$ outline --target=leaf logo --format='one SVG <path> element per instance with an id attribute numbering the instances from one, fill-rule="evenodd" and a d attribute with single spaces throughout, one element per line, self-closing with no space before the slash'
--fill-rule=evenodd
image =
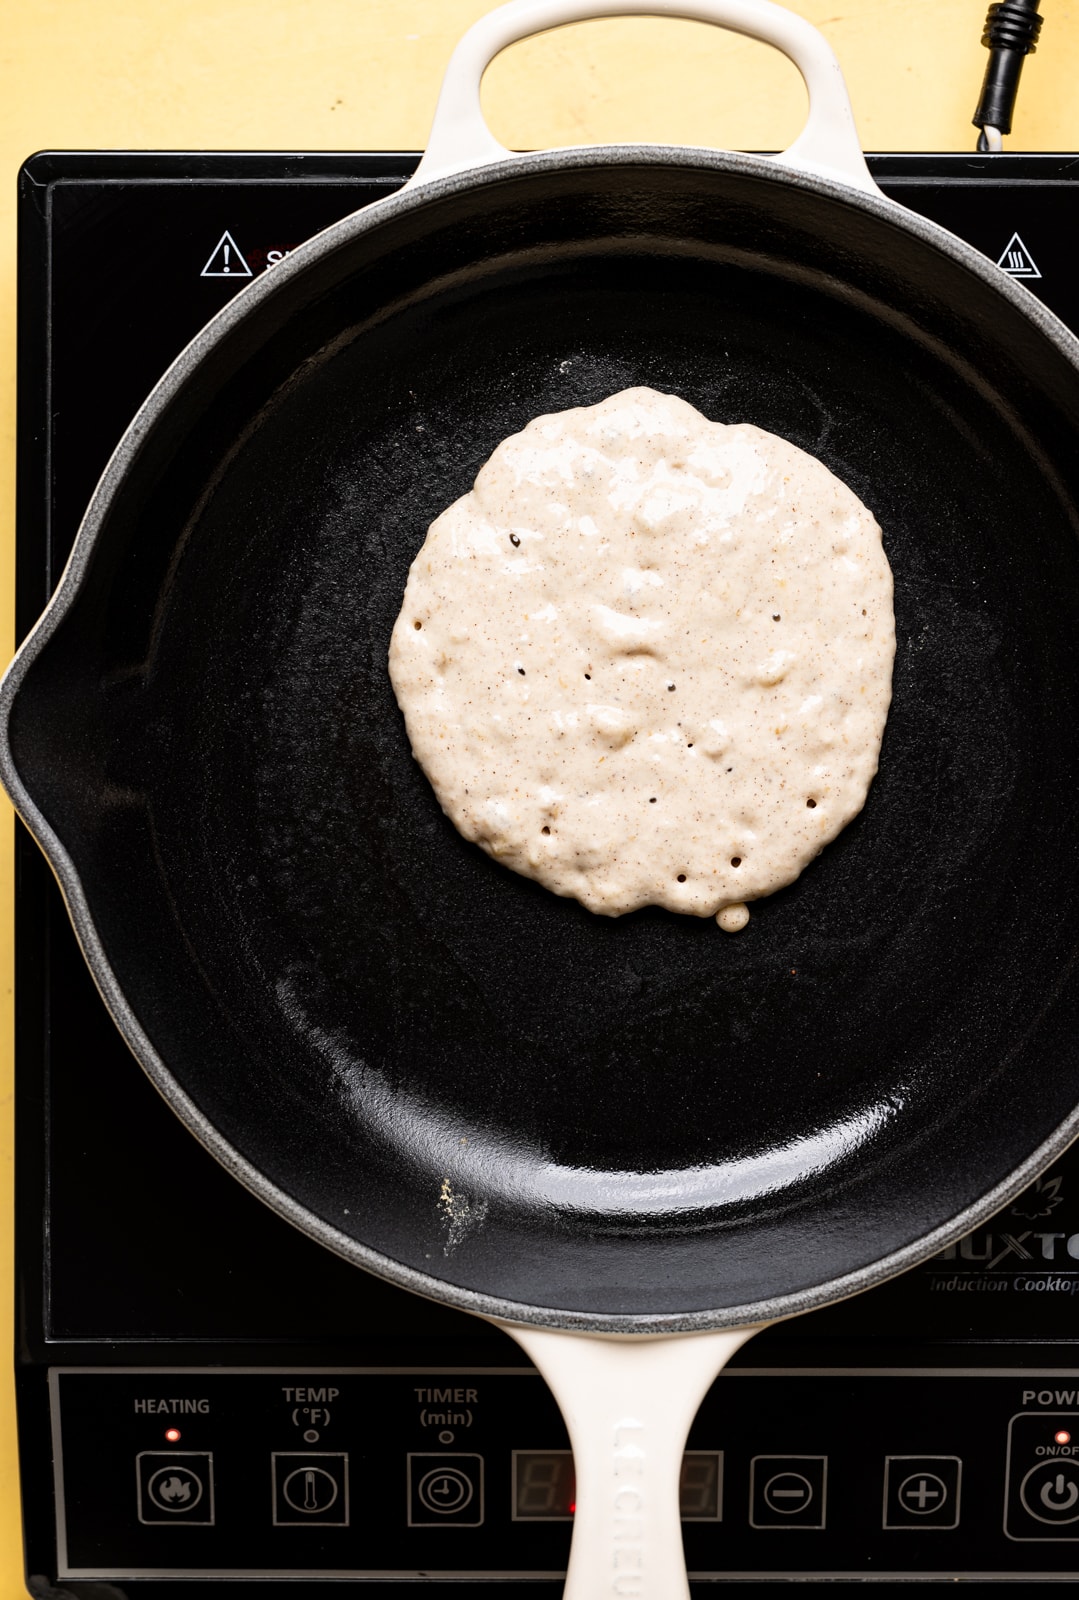
<path id="1" fill-rule="evenodd" d="M 1011 1214 L 1030 1220 L 1035 1220 L 1049 1216 L 1064 1201 L 1061 1192 L 1063 1178 L 1059 1175 L 1051 1178 L 1040 1178 L 1020 1196 L 1011 1209 Z"/>

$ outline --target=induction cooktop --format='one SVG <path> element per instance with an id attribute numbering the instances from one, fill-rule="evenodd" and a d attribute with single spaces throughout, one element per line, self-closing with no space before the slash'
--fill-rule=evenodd
<path id="1" fill-rule="evenodd" d="M 493 1327 L 359 1273 L 292 1229 L 235 1183 L 175 1120 L 127 1052 L 90 980 L 45 861 L 21 828 L 17 840 L 17 1057 L 18 1407 L 29 1583 L 38 1596 L 219 1595 L 245 1583 L 268 1596 L 331 1583 L 365 1594 L 396 1593 L 402 1580 L 495 1594 L 560 1595 L 572 1521 L 573 1465 L 558 1409 L 519 1349 Z M 706 1397 L 690 1436 L 681 1489 L 686 1552 L 695 1596 L 722 1582 L 803 1579 L 1076 1578 L 1079 1560 L 1079 1155 L 1069 1154 L 988 1226 L 893 1283 L 755 1338 Z M 23 637 L 53 590 L 95 481 L 134 410 L 171 360 L 213 312 L 320 228 L 400 187 L 415 167 L 415 154 L 63 154 L 36 155 L 21 172 L 17 623 Z M 871 156 L 872 172 L 887 193 L 961 235 L 1078 329 L 1079 156 Z"/>

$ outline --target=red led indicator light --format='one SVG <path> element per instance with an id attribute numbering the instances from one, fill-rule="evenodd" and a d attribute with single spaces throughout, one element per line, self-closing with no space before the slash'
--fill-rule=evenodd
<path id="1" fill-rule="evenodd" d="M 169 1428 L 165 1433 L 165 1439 L 169 1442 L 178 1442 L 181 1438 L 181 1433 L 179 1429 L 175 1428 Z"/>
<path id="2" fill-rule="evenodd" d="M 1060 1430 L 1055 1433 L 1054 1438 L 1055 1442 L 1060 1445 L 1064 1445 L 1071 1442 L 1071 1433 L 1066 1430 Z"/>

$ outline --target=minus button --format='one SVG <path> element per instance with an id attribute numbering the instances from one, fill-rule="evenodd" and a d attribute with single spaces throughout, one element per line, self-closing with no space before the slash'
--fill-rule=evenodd
<path id="1" fill-rule="evenodd" d="M 800 1527 L 821 1529 L 825 1523 L 826 1457 L 755 1457 L 751 1464 L 751 1489 L 750 1526 L 756 1528 Z"/>

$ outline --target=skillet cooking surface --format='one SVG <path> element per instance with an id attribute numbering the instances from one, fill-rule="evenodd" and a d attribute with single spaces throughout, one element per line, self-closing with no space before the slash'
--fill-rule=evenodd
<path id="1" fill-rule="evenodd" d="M 158 423 L 111 504 L 76 602 L 29 671 L 12 713 L 14 764 L 68 850 L 125 1005 L 169 1070 L 146 1063 L 168 1095 L 178 1086 L 300 1225 L 392 1275 L 470 1306 L 517 1302 L 608 1320 L 813 1302 L 815 1287 L 898 1253 L 966 1210 L 1034 1153 L 1079 1101 L 1076 986 L 1079 603 L 1074 370 L 1007 292 L 877 212 L 763 174 L 759 162 L 552 163 L 335 231 L 341 240 L 236 315 Z M 769 428 L 823 459 L 877 514 L 895 577 L 898 644 L 893 705 L 867 809 L 792 887 L 756 904 L 743 934 L 653 909 L 606 921 L 499 867 L 454 832 L 411 756 L 385 665 L 407 571 L 433 517 L 465 490 L 497 442 L 540 412 L 593 402 L 632 383 L 680 394 L 711 418 Z"/>

